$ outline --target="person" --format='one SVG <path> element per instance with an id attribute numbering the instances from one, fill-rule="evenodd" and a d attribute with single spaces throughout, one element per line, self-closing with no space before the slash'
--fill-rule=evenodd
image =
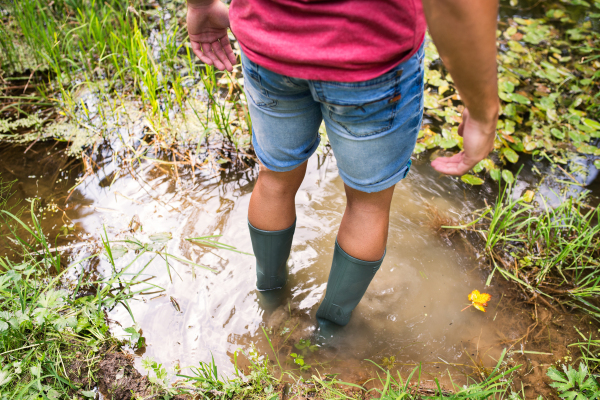
<path id="1" fill-rule="evenodd" d="M 296 224 L 295 195 L 305 175 L 307 161 L 319 144 L 318 130 L 323 120 L 345 189 L 347 204 L 338 232 L 325 296 L 317 311 L 317 320 L 345 326 L 385 257 L 391 201 L 395 185 L 408 173 L 423 114 L 423 43 L 427 27 L 445 66 L 449 71 L 465 106 L 458 132 L 463 138 L 463 151 L 451 157 L 439 157 L 430 164 L 437 172 L 461 176 L 487 156 L 493 147 L 499 110 L 496 55 L 498 0 L 233 0 L 229 8 L 219 0 L 188 0 L 187 23 L 192 50 L 201 61 L 218 69 L 231 71 L 236 61 L 228 36 L 229 26 L 240 44 L 245 87 L 252 124 L 254 149 L 260 163 L 259 175 L 249 204 L 248 221 L 253 249 L 256 257 L 257 289 L 263 291 L 279 289 L 286 284 L 287 264 Z"/>

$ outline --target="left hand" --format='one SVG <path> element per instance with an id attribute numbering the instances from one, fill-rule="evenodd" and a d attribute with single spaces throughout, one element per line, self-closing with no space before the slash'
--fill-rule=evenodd
<path id="1" fill-rule="evenodd" d="M 444 174 L 461 176 L 467 172 L 487 156 L 493 150 L 498 116 L 497 112 L 493 113 L 491 118 L 485 121 L 478 121 L 471 117 L 466 107 L 463 113 L 463 119 L 458 129 L 458 133 L 463 139 L 463 151 L 450 157 L 440 157 L 431 162 L 432 167 L 437 171 Z"/>
<path id="2" fill-rule="evenodd" d="M 227 33 L 229 25 L 228 7 L 219 0 L 213 0 L 203 4 L 188 4 L 187 21 L 187 26 L 190 40 L 193 51 L 199 59 L 208 65 L 212 65 L 219 70 L 227 70 L 231 72 L 236 62 L 236 58 L 233 52 Z"/>

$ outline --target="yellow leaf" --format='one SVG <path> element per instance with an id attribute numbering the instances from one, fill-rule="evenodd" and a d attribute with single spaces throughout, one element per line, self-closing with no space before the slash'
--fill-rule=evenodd
<path id="1" fill-rule="evenodd" d="M 475 303 L 472 305 L 477 309 L 483 312 L 486 312 L 486 310 L 482 305 Z"/>
<path id="2" fill-rule="evenodd" d="M 487 306 L 487 302 L 491 299 L 492 295 L 485 293 L 481 293 L 477 290 L 473 290 L 468 296 L 468 300 L 470 300 L 475 308 L 481 311 L 486 312 L 485 307 Z"/>

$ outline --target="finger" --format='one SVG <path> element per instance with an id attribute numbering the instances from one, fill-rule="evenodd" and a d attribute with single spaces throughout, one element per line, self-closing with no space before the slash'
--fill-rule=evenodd
<path id="1" fill-rule="evenodd" d="M 470 170 L 470 167 L 461 162 L 457 163 L 439 163 L 435 165 L 432 164 L 433 168 L 437 171 L 444 174 L 449 175 L 457 175 L 459 176 L 464 174 Z"/>
<path id="2" fill-rule="evenodd" d="M 192 49 L 195 55 L 203 62 L 208 65 L 213 65 L 213 64 L 212 60 L 203 53 L 202 50 L 200 43 L 196 42 L 191 42 Z"/>
<path id="3" fill-rule="evenodd" d="M 460 137 L 463 137 L 465 123 L 465 119 L 463 117 L 463 121 L 460 124 L 458 128 L 458 132 L 457 132 Z"/>
<path id="4" fill-rule="evenodd" d="M 224 51 L 220 42 L 216 41 L 211 44 L 213 51 L 216 56 L 220 61 L 222 63 L 226 70 L 232 72 L 233 68 L 226 55 Z"/>
<path id="5" fill-rule="evenodd" d="M 464 156 L 464 152 L 460 152 L 450 157 L 439 157 L 432 161 L 432 166 L 433 164 L 442 163 L 456 163 L 461 162 Z"/>
<path id="6" fill-rule="evenodd" d="M 213 64 L 216 68 L 220 70 L 224 69 L 223 65 L 216 55 L 213 53 L 212 48 L 210 43 L 203 42 L 202 45 L 202 49 L 205 55 L 207 55 L 212 60 Z"/>
<path id="7" fill-rule="evenodd" d="M 224 36 L 224 37 L 220 39 L 220 41 L 225 53 L 227 56 L 231 64 L 233 65 L 237 64 L 237 60 L 232 48 L 230 41 L 227 35 Z"/>
<path id="8" fill-rule="evenodd" d="M 463 135 L 466 123 L 469 118 L 469 114 L 468 109 L 465 108 L 462 115 L 462 121 L 459 126 L 458 128 L 458 132 L 459 136 L 463 137 Z"/>

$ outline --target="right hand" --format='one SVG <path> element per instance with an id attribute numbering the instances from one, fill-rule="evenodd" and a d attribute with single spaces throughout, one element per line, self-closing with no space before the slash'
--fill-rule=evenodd
<path id="1" fill-rule="evenodd" d="M 213 65 L 220 70 L 227 70 L 231 72 L 236 61 L 228 36 L 227 31 L 229 27 L 229 11 L 227 6 L 220 1 L 217 0 L 205 5 L 193 4 L 188 4 L 187 21 L 187 25 L 192 49 L 196 56 L 207 65 Z"/>
<path id="2" fill-rule="evenodd" d="M 449 175 L 463 175 L 476 165 L 480 161 L 487 157 L 494 147 L 494 142 L 496 135 L 496 128 L 498 116 L 498 111 L 495 112 L 495 116 L 485 121 L 478 121 L 470 116 L 468 109 L 465 109 L 462 116 L 463 120 L 458 129 L 458 134 L 463 137 L 463 151 L 451 157 L 441 157 L 437 158 L 431 162 L 432 167 L 438 172 Z"/>

